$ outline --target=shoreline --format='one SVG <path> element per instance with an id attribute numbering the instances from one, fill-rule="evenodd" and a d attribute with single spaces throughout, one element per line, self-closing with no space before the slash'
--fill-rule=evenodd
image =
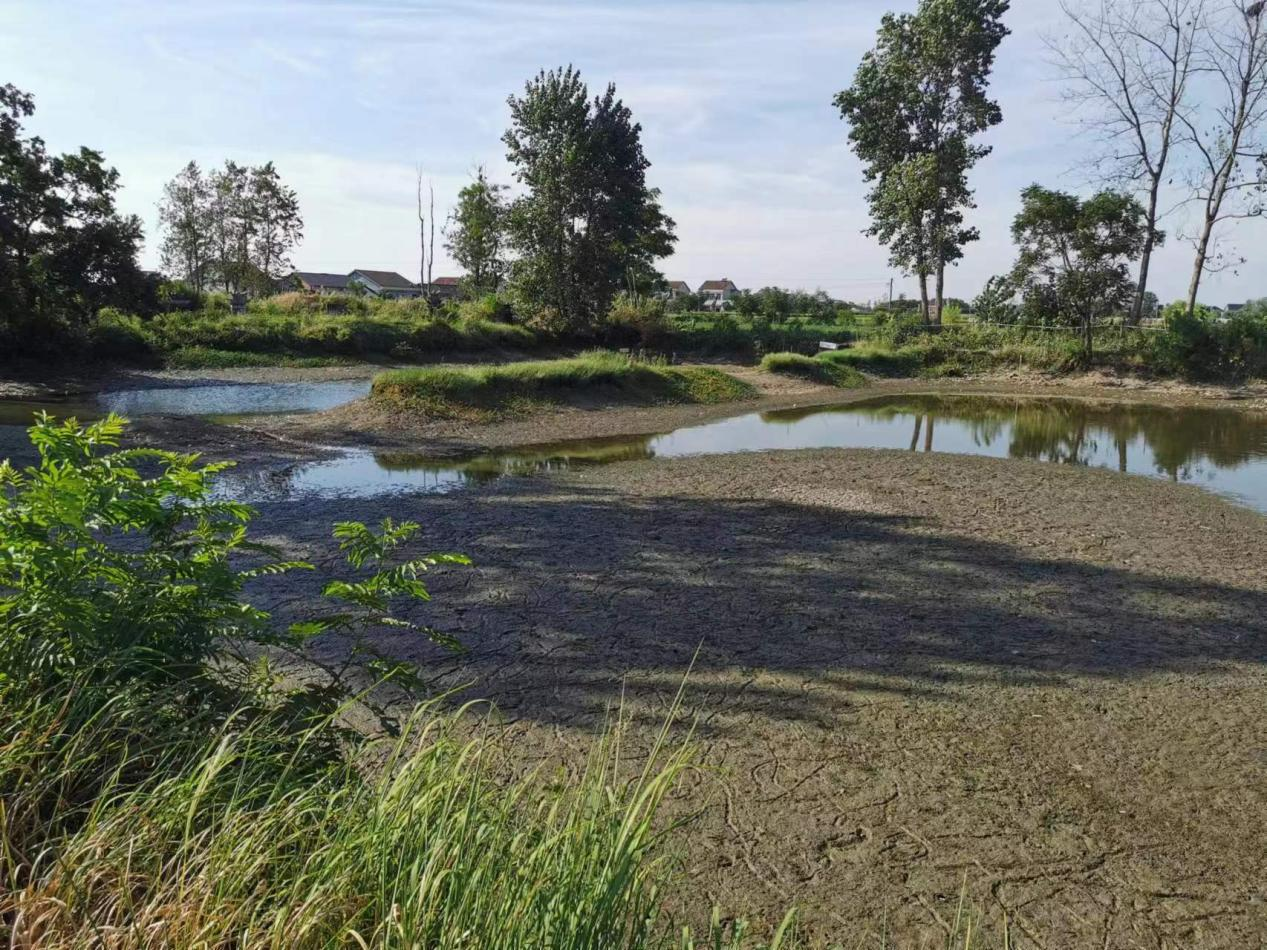
<path id="1" fill-rule="evenodd" d="M 1016 374 L 940 380 L 912 379 L 872 379 L 866 387 L 844 390 L 760 372 L 758 368 L 724 364 L 709 364 L 754 385 L 762 392 L 759 398 L 713 405 L 569 408 L 480 423 L 449 420 L 420 420 L 401 413 L 384 413 L 365 399 L 324 413 L 269 417 L 251 432 L 334 447 L 408 451 L 437 458 L 449 458 L 576 440 L 658 435 L 677 429 L 755 413 L 819 406 L 845 405 L 899 395 L 968 395 L 1072 399 L 1105 404 L 1151 404 L 1175 407 L 1226 408 L 1249 412 L 1267 412 L 1267 385 L 1248 387 L 1216 387 L 1089 376 L 1069 379 Z"/>

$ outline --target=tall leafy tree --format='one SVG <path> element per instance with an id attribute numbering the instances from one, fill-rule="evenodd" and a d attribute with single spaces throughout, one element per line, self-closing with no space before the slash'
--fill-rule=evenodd
<path id="1" fill-rule="evenodd" d="M 34 114 L 34 98 L 11 85 L 0 86 L 0 332 L 12 337 L 10 345 L 25 346 L 33 337 L 48 338 L 50 325 L 84 324 L 100 307 L 129 300 L 142 281 L 135 257 L 143 232 L 138 218 L 119 214 L 115 202 L 119 173 L 105 164 L 101 153 L 87 148 L 63 155 L 49 155 L 42 138 L 23 136 L 22 120 Z"/>
<path id="2" fill-rule="evenodd" d="M 991 150 L 971 140 L 1003 119 L 1000 108 L 987 94 L 996 51 L 1009 32 L 1001 20 L 1011 6 L 1009 0 L 922 0 L 915 14 L 887 14 L 882 20 L 875 47 L 864 56 L 851 87 L 838 95 L 834 102 L 850 125 L 850 143 L 866 168 L 866 179 L 874 184 L 869 197 L 873 222 L 870 232 L 889 246 L 894 264 L 919 277 L 925 318 L 939 322 L 945 292 L 945 267 L 961 258 L 964 246 L 978 238 L 976 230 L 964 226 L 964 211 L 973 207 L 967 172 Z M 929 306 L 927 278 L 935 279 L 935 302 Z"/>
<path id="3" fill-rule="evenodd" d="M 160 248 L 162 266 L 167 273 L 176 275 L 199 292 L 204 291 L 211 276 L 212 248 L 209 213 L 211 197 L 209 182 L 196 162 L 191 161 L 180 173 L 165 185 L 159 207 L 159 223 L 163 236 Z"/>
<path id="4" fill-rule="evenodd" d="M 512 269 L 513 287 L 521 305 L 571 331 L 591 329 L 604 317 L 621 285 L 650 283 L 656 260 L 673 252 L 673 224 L 660 207 L 658 190 L 647 185 L 646 172 L 650 165 L 641 145 L 641 129 L 611 86 L 592 100 L 579 72 L 570 67 L 541 73 L 526 85 L 523 96 L 509 98 L 512 125 L 503 138 L 518 179 L 528 192 L 512 204 L 508 220 L 510 237 L 518 256 Z"/>
<path id="5" fill-rule="evenodd" d="M 506 257 L 506 235 L 508 204 L 505 196 L 506 186 L 493 183 L 488 178 L 483 166 L 477 169 L 474 180 L 459 192 L 457 206 L 452 212 L 446 233 L 446 249 L 452 257 L 467 272 L 462 287 L 466 294 L 473 297 L 496 291 L 508 268 Z"/>
<path id="6" fill-rule="evenodd" d="M 1133 298 L 1135 287 L 1130 270 L 1140 255 L 1149 235 L 1145 208 L 1132 196 L 1106 190 L 1084 201 L 1072 195 L 1032 185 L 1022 193 L 1022 207 L 1011 230 L 1020 252 L 1010 280 L 1021 291 L 1026 309 L 1051 316 L 1082 331 L 1085 358 L 1090 358 L 1093 347 L 1093 332 L 1096 322 L 1123 310 Z"/>
<path id="7" fill-rule="evenodd" d="M 303 225 L 297 193 L 283 183 L 272 161 L 250 171 L 248 200 L 253 225 L 250 250 L 255 269 L 269 288 L 291 268 L 290 254 L 302 239 Z"/>
<path id="8" fill-rule="evenodd" d="M 205 175 L 193 161 L 165 186 L 159 212 L 163 236 L 161 248 L 164 268 L 201 290 L 215 283 L 234 292 L 246 290 L 268 292 L 290 267 L 290 255 L 303 238 L 303 223 L 296 191 L 285 185 L 272 161 L 254 168 L 231 161 Z"/>

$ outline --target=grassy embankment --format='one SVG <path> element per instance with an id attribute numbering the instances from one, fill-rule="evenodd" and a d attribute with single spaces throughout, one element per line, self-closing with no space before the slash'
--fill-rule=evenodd
<path id="1" fill-rule="evenodd" d="M 674 314 L 670 318 L 664 346 L 677 352 L 705 356 L 744 356 L 756 353 L 797 352 L 812 352 L 821 341 L 843 344 L 863 339 L 872 332 L 871 320 L 867 316 L 853 315 L 834 321 L 795 316 L 781 321 L 747 318 L 731 314 Z"/>
<path id="2" fill-rule="evenodd" d="M 812 357 L 794 353 L 778 353 L 768 355 L 762 360 L 761 367 L 766 372 L 795 377 L 822 384 L 844 389 L 853 389 L 866 385 L 866 377 L 856 369 L 842 362 L 831 360 L 829 353 Z"/>
<path id="3" fill-rule="evenodd" d="M 1070 328 L 983 325 L 957 320 L 936 332 L 925 332 L 914 317 L 840 311 L 835 318 L 796 316 L 778 320 L 732 314 L 669 314 L 652 301 L 619 302 L 604 321 L 582 334 L 550 332 L 516 315 L 508 302 L 495 296 L 432 308 L 420 300 L 383 301 L 346 295 L 320 296 L 290 293 L 252 301 L 246 314 L 230 315 L 224 301 L 211 294 L 203 311 L 162 314 L 146 319 L 105 310 L 86 329 L 80 345 L 58 350 L 58 357 L 188 368 L 284 365 L 320 365 L 358 360 L 412 362 L 459 354 L 477 358 L 513 353 L 573 350 L 594 346 L 645 349 L 691 357 L 721 356 L 743 359 L 768 353 L 813 354 L 823 340 L 854 348 L 827 361 L 880 375 L 949 376 L 1022 368 L 1057 374 L 1098 367 L 1152 376 L 1228 381 L 1267 377 L 1267 308 L 1259 304 L 1225 320 L 1208 311 L 1189 318 L 1177 307 L 1168 308 L 1163 325 L 1146 329 L 1098 328 L 1092 360 L 1085 361 L 1079 336 Z"/>
<path id="4" fill-rule="evenodd" d="M 1059 328 L 966 325 L 948 326 L 937 332 L 923 332 L 906 327 L 884 328 L 846 350 L 825 354 L 821 358 L 875 375 L 898 377 L 951 377 L 1011 370 L 1028 370 L 1056 375 L 1099 369 L 1146 377 L 1173 378 L 1230 383 L 1267 378 L 1267 318 L 1257 312 L 1222 321 L 1206 316 L 1189 317 L 1173 312 L 1162 326 L 1138 329 L 1107 326 L 1096 330 L 1092 355 L 1088 360 L 1078 333 Z"/>
<path id="5" fill-rule="evenodd" d="M 433 367 L 384 372 L 374 379 L 372 399 L 379 404 L 434 418 L 494 418 L 571 404 L 593 405 L 600 404 L 646 405 L 663 404 L 716 404 L 749 398 L 757 394 L 751 386 L 719 370 L 703 367 L 680 367 L 635 360 L 625 355 L 604 351 L 591 351 L 574 358 L 469 368 Z"/>

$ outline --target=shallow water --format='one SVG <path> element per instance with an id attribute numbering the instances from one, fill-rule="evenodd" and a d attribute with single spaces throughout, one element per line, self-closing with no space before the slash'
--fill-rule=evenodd
<path id="1" fill-rule="evenodd" d="M 1201 409 L 1132 405 L 1090 405 L 1076 400 L 951 396 L 886 397 L 848 405 L 752 414 L 654 436 L 566 442 L 453 461 L 406 455 L 351 452 L 333 460 L 300 465 L 284 473 L 237 483 L 235 488 L 257 498 L 292 494 L 361 497 L 398 493 L 447 491 L 513 474 L 530 474 L 633 459 L 678 457 L 782 449 L 839 448 L 878 448 L 917 452 L 947 452 L 1100 467 L 1201 485 L 1267 512 L 1267 416 L 1230 409 Z"/>
<path id="2" fill-rule="evenodd" d="M 60 417 L 75 416 L 81 420 L 97 418 L 111 412 L 132 418 L 149 415 L 176 415 L 232 418 L 251 415 L 326 411 L 367 396 L 370 389 L 370 380 L 345 380 L 327 382 L 206 385 L 164 388 L 160 387 L 104 392 L 94 397 L 63 401 L 34 401 L 0 400 L 0 425 L 29 425 L 36 413 L 44 411 Z"/>

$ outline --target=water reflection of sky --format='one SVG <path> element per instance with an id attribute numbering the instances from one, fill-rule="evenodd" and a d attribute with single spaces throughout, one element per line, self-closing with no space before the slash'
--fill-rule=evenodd
<path id="1" fill-rule="evenodd" d="M 256 490 L 265 497 L 291 493 L 364 497 L 396 493 L 445 491 L 511 474 L 525 474 L 646 457 L 668 458 L 753 451 L 822 448 L 869 448 L 956 453 L 1092 466 L 1192 483 L 1235 496 L 1267 512 L 1267 417 L 1233 410 L 1187 409 L 1141 406 L 1091 406 L 1067 400 L 1026 400 L 949 396 L 945 397 L 896 397 L 845 406 L 749 415 L 682 429 L 661 436 L 570 442 L 457 461 L 351 452 L 337 459 L 304 465 Z"/>
<path id="2" fill-rule="evenodd" d="M 228 417 L 273 413 L 313 412 L 329 410 L 367 396 L 371 386 L 367 379 L 311 383 L 225 384 L 109 391 L 90 397 L 61 401 L 34 401 L 0 400 L 0 425 L 30 426 L 36 414 L 42 411 L 61 418 L 74 416 L 82 420 L 94 419 L 111 412 L 130 418 L 152 415 L 220 416 Z"/>

